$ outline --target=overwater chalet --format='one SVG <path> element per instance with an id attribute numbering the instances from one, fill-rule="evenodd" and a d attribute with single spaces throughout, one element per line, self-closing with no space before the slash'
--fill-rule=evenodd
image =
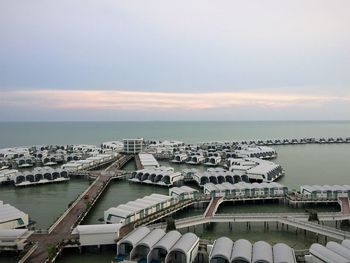
<path id="1" fill-rule="evenodd" d="M 183 180 L 183 176 L 181 172 L 175 172 L 173 167 L 165 167 L 161 167 L 152 169 L 145 169 L 132 172 L 131 177 L 129 181 L 133 182 L 149 184 L 164 186 L 170 187 L 178 183 Z"/>
<path id="2" fill-rule="evenodd" d="M 36 167 L 31 171 L 26 171 L 20 172 L 15 175 L 14 174 L 11 178 L 14 182 L 15 186 L 25 186 L 39 184 L 54 183 L 59 182 L 68 181 L 71 179 L 70 178 L 67 171 L 59 168 L 58 169 L 54 169 L 50 167 L 45 166 L 43 167 Z"/>
<path id="3" fill-rule="evenodd" d="M 101 144 L 101 148 L 104 150 L 110 150 L 118 152 L 122 152 L 124 148 L 124 145 L 122 141 L 108 141 L 110 142 L 105 142 Z"/>
<path id="4" fill-rule="evenodd" d="M 139 227 L 130 233 L 117 243 L 117 259 L 120 260 L 129 259 L 132 249 L 144 238 L 152 231 L 148 228 L 146 227 Z"/>
<path id="5" fill-rule="evenodd" d="M 206 172 L 202 173 L 197 171 L 197 172 L 190 173 L 189 176 L 192 176 L 193 180 L 198 183 L 199 186 L 202 186 L 208 183 L 218 184 L 226 182 L 232 183 L 236 183 L 244 181 L 245 182 L 249 182 L 249 177 L 245 174 L 236 174 L 232 172 L 226 170 L 222 168 L 209 168 Z"/>
<path id="6" fill-rule="evenodd" d="M 262 198 L 271 197 L 282 197 L 284 196 L 289 192 L 287 187 L 275 182 L 269 183 L 251 183 L 241 182 L 234 184 L 229 183 L 225 183 L 219 184 L 208 183 L 204 185 L 204 193 L 209 195 L 213 197 L 230 197 L 253 198 L 264 197 Z"/>
<path id="7" fill-rule="evenodd" d="M 195 198 L 199 195 L 199 191 L 193 188 L 186 186 L 181 186 L 179 187 L 173 187 L 169 189 L 169 196 L 180 199 L 181 200 L 187 199 L 191 199 Z"/>
<path id="8" fill-rule="evenodd" d="M 3 201 L 0 201 L 0 229 L 10 229 L 23 228 L 28 226 L 29 222 L 29 218 L 28 214 L 25 213 L 16 208 L 15 207 L 8 204 L 4 204 Z"/>
<path id="9" fill-rule="evenodd" d="M 17 174 L 18 172 L 18 170 L 12 169 L 3 169 L 5 170 L 0 170 L 0 184 L 5 183 L 11 182 L 12 180 L 11 178 Z"/>
<path id="10" fill-rule="evenodd" d="M 252 262 L 275 263 L 297 263 L 296 259 L 295 254 L 293 249 L 287 245 L 283 243 L 278 243 L 272 246 L 264 241 L 258 241 L 253 244 L 249 241 L 244 239 L 240 239 L 234 242 L 230 239 L 226 237 L 221 237 L 215 240 L 213 244 L 208 250 L 210 250 L 209 257 L 209 263 L 248 263 Z"/>
<path id="11" fill-rule="evenodd" d="M 280 177 L 284 175 L 284 171 L 281 166 L 272 162 L 264 160 L 257 158 L 230 158 L 226 160 L 226 164 L 229 168 L 229 170 L 235 174 L 240 175 L 244 174 L 248 176 L 249 180 L 254 181 L 262 181 L 269 182 L 274 181 Z"/>
<path id="12" fill-rule="evenodd" d="M 185 163 L 188 159 L 189 158 L 187 154 L 185 153 L 178 153 L 174 155 L 174 159 L 170 161 L 173 163 Z"/>
<path id="13" fill-rule="evenodd" d="M 119 206 L 110 208 L 104 212 L 104 219 L 105 223 L 121 223 L 126 224 L 137 221 L 137 220 L 142 219 L 147 216 L 160 211 L 178 202 L 179 200 L 169 196 L 158 194 L 152 194 L 143 198 L 128 202 L 129 203 L 119 205 Z"/>
<path id="14" fill-rule="evenodd" d="M 196 154 L 189 156 L 186 162 L 188 164 L 194 165 L 198 165 L 204 163 L 205 159 L 205 157 L 201 154 Z"/>
<path id="15" fill-rule="evenodd" d="M 95 225 L 79 225 L 73 230 L 72 235 L 78 235 L 79 241 L 81 246 L 86 246 L 105 245 L 114 244 L 117 242 L 115 241 L 119 236 L 119 231 L 122 225 L 123 224 L 99 224 Z"/>
<path id="16" fill-rule="evenodd" d="M 88 170 L 95 166 L 112 160 L 118 156 L 118 153 L 114 152 L 110 153 L 100 154 L 97 154 L 88 158 L 84 160 L 76 160 L 78 161 L 73 160 L 67 163 L 62 165 L 61 168 L 68 171 Z"/>
<path id="17" fill-rule="evenodd" d="M 204 163 L 205 165 L 210 166 L 215 166 L 220 165 L 222 159 L 221 156 L 209 156 L 211 157 L 206 157 Z"/>
<path id="18" fill-rule="evenodd" d="M 130 259 L 133 261 L 138 262 L 142 262 L 147 261 L 147 257 L 154 245 L 166 235 L 165 231 L 161 229 L 155 229 L 150 232 L 134 246 L 130 253 Z"/>
<path id="19" fill-rule="evenodd" d="M 239 158 L 252 158 L 269 159 L 276 158 L 277 156 L 277 152 L 272 148 L 265 146 L 246 146 L 242 147 L 239 148 L 242 148 L 234 151 L 236 156 L 234 157 Z"/>
<path id="20" fill-rule="evenodd" d="M 147 257 L 147 262 L 165 262 L 165 259 L 170 250 L 180 238 L 182 236 L 178 231 L 174 230 L 165 234 L 151 249 Z"/>
<path id="21" fill-rule="evenodd" d="M 350 197 L 350 185 L 331 185 L 333 186 L 327 185 L 304 185 L 300 186 L 300 194 L 306 198 L 321 200 L 321 199 L 330 200 L 335 200 L 339 198 L 340 197 Z"/>
<path id="22" fill-rule="evenodd" d="M 165 261 L 166 263 L 177 262 L 190 263 L 194 262 L 195 258 L 197 257 L 199 245 L 199 237 L 197 237 L 194 233 L 188 232 L 181 236 L 180 238 L 173 246 L 170 250 L 166 257 Z"/>

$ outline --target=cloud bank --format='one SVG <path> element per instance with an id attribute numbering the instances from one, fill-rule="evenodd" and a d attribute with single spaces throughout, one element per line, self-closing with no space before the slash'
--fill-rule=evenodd
<path id="1" fill-rule="evenodd" d="M 280 108 L 301 106 L 305 107 L 320 107 L 328 103 L 346 102 L 350 102 L 350 97 L 344 96 L 320 96 L 307 94 L 264 92 L 259 91 L 253 92 L 204 92 L 200 93 L 190 92 L 147 92 L 133 91 L 111 90 L 43 90 L 30 90 L 0 91 L 0 99 L 2 106 L 12 106 L 33 108 L 60 109 L 117 110 L 135 111 L 148 110 L 152 111 L 159 110 L 165 111 L 170 110 L 187 110 L 220 109 L 247 106 L 255 107 Z"/>

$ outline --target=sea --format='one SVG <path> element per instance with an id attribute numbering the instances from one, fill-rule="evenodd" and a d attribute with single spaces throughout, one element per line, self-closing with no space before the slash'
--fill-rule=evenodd
<path id="1" fill-rule="evenodd" d="M 143 138 L 147 140 L 178 140 L 188 143 L 194 143 L 210 141 L 224 141 L 258 139 L 329 138 L 350 137 L 350 121 L 277 121 L 231 122 L 214 121 L 200 122 L 167 122 L 156 121 L 152 122 L 0 122 L 0 148 L 23 146 L 51 144 L 63 145 L 68 144 L 93 144 L 97 145 L 107 141 L 120 140 L 124 138 Z M 278 156 L 273 162 L 281 164 L 286 174 L 278 182 L 287 186 L 291 189 L 298 189 L 303 184 L 350 184 L 350 144 L 307 144 L 305 145 L 294 145 L 272 146 L 277 150 Z M 0 199 L 28 213 L 38 229 L 46 229 L 61 215 L 72 200 L 86 189 L 89 182 L 83 179 L 74 179 L 67 183 L 19 188 L 0 186 Z M 203 238 L 211 240 L 224 235 L 234 239 L 245 238 L 251 241 L 264 240 L 272 244 L 283 242 L 297 249 L 304 249 L 309 247 L 316 239 L 315 235 L 309 233 L 305 235 L 286 230 L 277 230 L 273 225 L 267 233 L 262 225 L 254 224 L 250 230 L 246 229 L 245 225 L 236 224 L 230 229 L 227 224 L 218 224 L 205 228 L 193 228 L 180 230 L 182 232 L 191 231 Z M 168 194 L 168 189 L 159 187 L 133 184 L 124 181 L 113 182 L 92 210 L 83 224 L 98 224 L 103 216 L 103 211 L 112 206 L 116 206 L 152 193 Z M 76 250 L 72 249 L 64 251 L 58 262 L 66 263 L 81 262 L 111 262 L 115 253 L 115 248 L 101 250 L 86 250 L 81 254 Z M 219 213 L 244 213 L 266 211 L 278 213 L 296 211 L 291 208 L 278 204 L 270 204 L 260 205 L 249 204 L 225 205 L 219 209 Z M 190 209 L 181 213 L 177 217 L 191 216 L 203 213 L 203 209 Z M 0 263 L 16 262 L 15 257 L 0 254 Z M 337 207 L 321 207 L 311 208 L 321 211 L 336 211 Z M 173 165 L 176 170 L 187 168 L 187 166 L 170 164 L 163 161 L 161 165 Z M 134 163 L 129 163 L 125 169 L 135 170 Z M 303 211 L 309 208 L 299 208 Z"/>

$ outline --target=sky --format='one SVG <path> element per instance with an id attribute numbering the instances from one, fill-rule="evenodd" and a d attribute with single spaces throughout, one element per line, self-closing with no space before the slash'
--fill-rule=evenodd
<path id="1" fill-rule="evenodd" d="M 350 120 L 350 0 L 289 0 L 211 1 L 201 0 L 184 1 L 150 0 L 146 1 L 94 0 L 27 1 L 19 0 L 0 0 L 0 121 L 96 121 L 209 120 Z"/>

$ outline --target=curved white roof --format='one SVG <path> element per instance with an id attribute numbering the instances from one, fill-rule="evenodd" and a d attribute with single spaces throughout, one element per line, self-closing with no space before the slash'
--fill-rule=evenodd
<path id="1" fill-rule="evenodd" d="M 168 252 L 175 243 L 179 240 L 181 236 L 180 232 L 174 230 L 167 233 L 159 240 L 157 244 L 155 244 L 153 248 L 161 248 L 167 251 Z"/>
<path id="2" fill-rule="evenodd" d="M 326 248 L 327 248 L 340 255 L 350 260 L 350 249 L 333 241 L 331 241 L 327 243 Z"/>
<path id="3" fill-rule="evenodd" d="M 310 249 L 310 253 L 315 256 L 326 262 L 331 263 L 347 263 L 350 261 L 345 258 L 329 249 L 319 244 L 315 243 L 316 244 L 311 245 Z"/>
<path id="4" fill-rule="evenodd" d="M 161 229 L 154 229 L 141 240 L 137 245 L 137 246 L 142 245 L 147 247 L 150 249 L 165 235 L 165 231 Z"/>
<path id="5" fill-rule="evenodd" d="M 273 263 L 273 258 L 272 249 L 271 245 L 264 241 L 258 241 L 254 243 L 253 248 L 253 258 L 252 262 L 255 263 L 255 262 L 264 263 Z"/>
<path id="6" fill-rule="evenodd" d="M 231 260 L 231 255 L 233 247 L 233 241 L 230 239 L 226 237 L 220 237 L 214 242 L 213 247 L 210 253 L 209 257 L 210 261 L 212 258 L 223 258 L 227 260 L 229 263 Z"/>
<path id="7" fill-rule="evenodd" d="M 180 238 L 170 250 L 170 252 L 173 251 L 179 251 L 185 253 L 183 254 L 187 254 L 188 250 L 189 252 L 193 246 L 199 239 L 194 233 L 190 233 L 190 232 L 181 236 Z"/>
<path id="8" fill-rule="evenodd" d="M 252 245 L 250 241 L 243 239 L 238 239 L 234 244 L 234 246 L 232 252 L 231 261 L 236 260 L 245 260 L 245 261 L 250 263 L 252 259 Z"/>
<path id="9" fill-rule="evenodd" d="M 296 261 L 293 249 L 287 245 L 282 243 L 278 243 L 273 246 L 273 257 L 274 263 L 296 263 Z"/>
<path id="10" fill-rule="evenodd" d="M 133 247 L 142 239 L 147 235 L 151 232 L 150 231 L 149 228 L 145 227 L 140 227 L 136 229 L 129 234 L 120 241 L 119 240 L 118 245 L 123 243 L 127 243 L 133 246 Z"/>
<path id="11" fill-rule="evenodd" d="M 350 240 L 348 239 L 342 241 L 342 246 L 346 247 L 346 248 L 350 249 Z"/>

